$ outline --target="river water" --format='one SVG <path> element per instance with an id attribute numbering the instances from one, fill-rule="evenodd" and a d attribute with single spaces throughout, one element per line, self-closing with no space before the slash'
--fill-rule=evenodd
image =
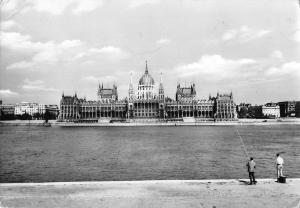
<path id="1" fill-rule="evenodd" d="M 55 127 L 11 126 L 0 126 L 0 182 L 42 182 L 65 181 L 85 181 L 142 180 L 193 179 L 235 179 L 248 177 L 246 166 L 247 159 L 235 129 L 237 128 L 249 153 L 257 163 L 256 178 L 275 178 L 276 174 L 275 167 L 275 153 L 283 152 L 282 156 L 285 160 L 284 173 L 289 177 L 300 177 L 300 125 L 265 125 L 263 126 L 195 126 L 159 127 Z"/>

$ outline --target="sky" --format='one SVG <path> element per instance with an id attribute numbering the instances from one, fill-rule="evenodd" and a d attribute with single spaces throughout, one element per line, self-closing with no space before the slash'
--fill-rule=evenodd
<path id="1" fill-rule="evenodd" d="M 198 99 L 208 99 L 209 94 L 214 96 L 218 93 L 233 93 L 234 100 L 237 104 L 243 102 L 259 104 L 289 100 L 300 100 L 300 59 L 299 55 L 300 37 L 300 17 L 298 0 L 118 0 L 1 0 L 0 63 L 0 99 L 5 103 L 15 103 L 23 101 L 51 104 L 59 104 L 62 93 L 73 96 L 76 91 L 78 97 L 85 97 L 89 100 L 97 100 L 97 91 L 99 83 L 109 88 L 116 82 L 120 99 L 127 97 L 131 72 L 135 93 L 139 79 L 145 71 L 145 61 L 148 61 L 149 72 L 158 86 L 161 74 L 166 95 L 174 99 L 177 85 L 188 86 L 195 82 Z"/>

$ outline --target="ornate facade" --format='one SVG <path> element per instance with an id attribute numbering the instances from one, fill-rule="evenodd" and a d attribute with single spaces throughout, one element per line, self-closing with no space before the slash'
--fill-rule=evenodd
<path id="1" fill-rule="evenodd" d="M 200 100 L 196 99 L 196 88 L 194 83 L 188 87 L 182 87 L 178 83 L 175 98 L 175 100 L 165 96 L 162 75 L 157 86 L 149 71 L 148 66 L 146 61 L 145 71 L 138 83 L 137 91 L 135 94 L 131 75 L 129 84 L 128 97 L 122 100 L 118 100 L 117 86 L 114 84 L 112 88 L 104 88 L 103 85 L 99 85 L 97 94 L 98 96 L 98 101 L 88 101 L 85 99 L 79 99 L 76 94 L 73 96 L 62 96 L 60 104 L 61 112 L 59 117 L 59 121 L 81 122 L 132 122 L 139 121 L 143 122 L 166 121 L 183 121 L 187 118 L 192 118 L 194 122 L 201 121 L 234 120 L 237 118 L 232 93 L 220 95 L 219 92 L 216 97 L 210 97 L 206 100 Z"/>

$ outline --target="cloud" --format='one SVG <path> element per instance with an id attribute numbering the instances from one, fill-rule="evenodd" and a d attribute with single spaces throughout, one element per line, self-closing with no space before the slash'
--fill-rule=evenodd
<path id="1" fill-rule="evenodd" d="M 78 1 L 77 6 L 71 11 L 75 14 L 79 14 L 83 12 L 85 12 L 92 11 L 101 6 L 102 6 L 103 2 L 100 0 L 87 0 L 83 1 Z"/>
<path id="2" fill-rule="evenodd" d="M 92 53 L 110 54 L 118 54 L 122 53 L 122 50 L 120 48 L 112 46 L 104 46 L 106 47 L 98 48 L 91 48 L 89 51 Z"/>
<path id="3" fill-rule="evenodd" d="M 10 64 L 6 69 L 20 69 L 33 68 L 39 64 L 55 64 L 61 61 L 67 61 L 73 58 L 74 53 L 76 53 L 75 49 L 83 45 L 83 43 L 79 40 L 67 40 L 57 43 L 53 41 L 43 42 L 36 42 L 32 40 L 31 36 L 22 34 L 15 32 L 0 32 L 0 38 L 1 42 L 0 45 L 13 51 L 21 53 L 25 53 L 32 56 L 31 60 L 24 60 L 14 63 Z"/>
<path id="4" fill-rule="evenodd" d="M 8 20 L 6 21 L 0 22 L 1 30 L 6 30 L 4 31 L 9 30 L 17 26 L 16 22 L 12 20 Z"/>
<path id="5" fill-rule="evenodd" d="M 56 43 L 52 41 L 44 42 L 37 42 L 33 41 L 31 36 L 29 35 L 24 35 L 20 33 L 14 32 L 0 32 L 0 36 L 1 44 L 4 47 L 11 49 L 12 50 L 29 52 L 28 51 L 36 52 L 39 51 L 45 51 L 54 48 L 68 49 L 74 47 L 80 46 L 83 43 L 79 40 L 66 40 L 60 43 Z"/>
<path id="6" fill-rule="evenodd" d="M 25 79 L 24 82 L 26 84 L 22 85 L 22 87 L 24 90 L 35 91 L 40 91 L 53 92 L 57 92 L 58 90 L 54 88 L 48 87 L 46 87 L 44 81 L 40 80 L 36 80 L 32 81 L 28 79 Z"/>
<path id="7" fill-rule="evenodd" d="M 265 74 L 268 76 L 274 76 L 281 77 L 287 75 L 293 76 L 294 77 L 296 76 L 300 78 L 300 63 L 298 62 L 287 62 L 278 67 L 272 67 L 266 70 Z"/>
<path id="8" fill-rule="evenodd" d="M 189 64 L 181 65 L 175 68 L 175 73 L 180 77 L 202 76 L 211 79 L 218 79 L 218 80 L 235 77 L 244 73 L 244 77 L 248 73 L 244 69 L 245 67 L 250 66 L 256 62 L 255 60 L 246 58 L 242 59 L 235 60 L 227 59 L 219 55 L 204 55 L 197 61 Z"/>
<path id="9" fill-rule="evenodd" d="M 18 1 L 17 3 L 17 0 L 2 0 L 0 4 L 1 4 L 1 11 L 4 12 L 9 12 L 15 9 L 16 9 Z"/>
<path id="10" fill-rule="evenodd" d="M 105 46 L 101 48 L 88 48 L 86 44 L 79 40 L 65 40 L 61 42 L 47 41 L 48 42 L 33 41 L 31 36 L 15 32 L 6 32 L 2 31 L 0 34 L 0 45 L 6 48 L 15 52 L 22 53 L 26 54 L 26 57 L 30 56 L 31 58 L 13 63 L 6 67 L 8 70 L 15 69 L 41 69 L 48 65 L 62 64 L 64 63 L 69 64 L 79 60 L 83 63 L 93 63 L 94 60 L 100 58 L 105 59 L 111 61 L 116 61 L 121 60 L 127 58 L 130 54 L 118 47 L 112 46 Z"/>
<path id="11" fill-rule="evenodd" d="M 160 3 L 160 0 L 131 0 L 131 1 L 129 5 L 130 8 L 135 8 L 148 4 L 156 4 Z"/>
<path id="12" fill-rule="evenodd" d="M 16 69 L 24 69 L 31 68 L 35 65 L 34 64 L 33 62 L 21 61 L 22 62 L 17 62 L 9 65 L 8 67 L 7 65 L 7 70 Z"/>
<path id="13" fill-rule="evenodd" d="M 295 41 L 300 43 L 300 30 L 298 30 L 294 33 L 293 38 Z"/>
<path id="14" fill-rule="evenodd" d="M 2 32 L 0 34 L 0 38 L 1 42 L 0 44 L 4 47 L 8 48 L 12 50 L 22 51 L 23 50 L 36 50 L 40 48 L 41 46 L 41 44 L 39 43 L 35 43 L 31 41 L 31 37 L 28 35 L 23 35 L 19 33 L 15 32 Z"/>
<path id="15" fill-rule="evenodd" d="M 102 6 L 103 2 L 102 0 L 62 0 L 64 1 L 58 0 L 27 0 L 27 5 L 24 11 L 28 12 L 33 10 L 39 12 L 44 12 L 48 13 L 52 15 L 60 15 L 64 13 L 67 9 L 71 10 L 73 14 L 80 14 L 84 12 L 87 12 L 92 11 L 96 9 L 101 6 Z"/>
<path id="16" fill-rule="evenodd" d="M 225 41 L 234 40 L 232 39 L 237 40 L 241 42 L 247 42 L 256 39 L 261 38 L 265 36 L 271 32 L 270 30 L 258 30 L 251 28 L 250 28 L 247 26 L 243 26 L 238 29 L 232 29 L 227 31 L 223 34 L 222 39 Z"/>
<path id="17" fill-rule="evenodd" d="M 7 97 L 16 96 L 19 94 L 16 92 L 14 92 L 9 89 L 0 89 L 0 96 L 3 97 Z"/>
<path id="18" fill-rule="evenodd" d="M 169 44 L 171 41 L 168 39 L 160 39 L 155 42 L 158 44 L 162 44 L 160 45 L 165 44 Z"/>
<path id="19" fill-rule="evenodd" d="M 86 51 L 82 52 L 80 52 L 74 56 L 74 59 L 84 59 L 93 57 L 96 58 L 96 57 L 105 58 L 109 60 L 114 61 L 123 59 L 127 58 L 130 54 L 127 52 L 118 47 L 112 46 L 105 46 L 101 48 L 91 48 Z"/>
<path id="20" fill-rule="evenodd" d="M 107 75 L 109 76 L 96 77 L 98 76 L 86 76 L 81 79 L 81 81 L 95 84 L 95 83 L 110 82 L 115 81 L 118 79 L 114 76 Z"/>
<path id="21" fill-rule="evenodd" d="M 270 56 L 273 58 L 282 59 L 283 57 L 283 55 L 281 51 L 279 50 L 274 50 L 271 54 Z"/>

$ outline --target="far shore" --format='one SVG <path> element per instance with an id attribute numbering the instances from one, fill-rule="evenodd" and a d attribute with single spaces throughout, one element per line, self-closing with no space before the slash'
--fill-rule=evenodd
<path id="1" fill-rule="evenodd" d="M 275 179 L 258 179 L 257 185 L 248 185 L 249 179 L 231 180 L 181 180 L 135 181 L 71 182 L 37 183 L 0 183 L 0 207 L 6 208 L 15 207 L 25 207 L 32 208 L 43 207 L 47 208 L 58 207 L 97 207 L 116 208 L 120 207 L 125 208 L 137 208 L 141 207 L 146 208 L 172 208 L 174 207 L 187 208 L 197 207 L 202 208 L 238 208 L 242 207 L 247 208 L 300 208 L 300 179 L 295 178 L 293 179 L 288 179 L 286 184 L 275 183 Z"/>
<path id="2" fill-rule="evenodd" d="M 123 122 L 105 123 L 83 123 L 63 122 L 59 122 L 56 120 L 51 120 L 48 122 L 52 125 L 50 126 L 71 127 L 114 127 L 147 126 L 221 126 L 244 125 L 276 125 L 281 124 L 296 125 L 300 125 L 300 118 L 282 118 L 278 119 L 240 119 L 236 121 L 215 121 L 217 122 L 210 121 L 188 122 L 133 122 L 127 123 Z M 0 126 L 43 126 L 44 120 L 10 120 L 8 121 L 0 121 Z"/>

